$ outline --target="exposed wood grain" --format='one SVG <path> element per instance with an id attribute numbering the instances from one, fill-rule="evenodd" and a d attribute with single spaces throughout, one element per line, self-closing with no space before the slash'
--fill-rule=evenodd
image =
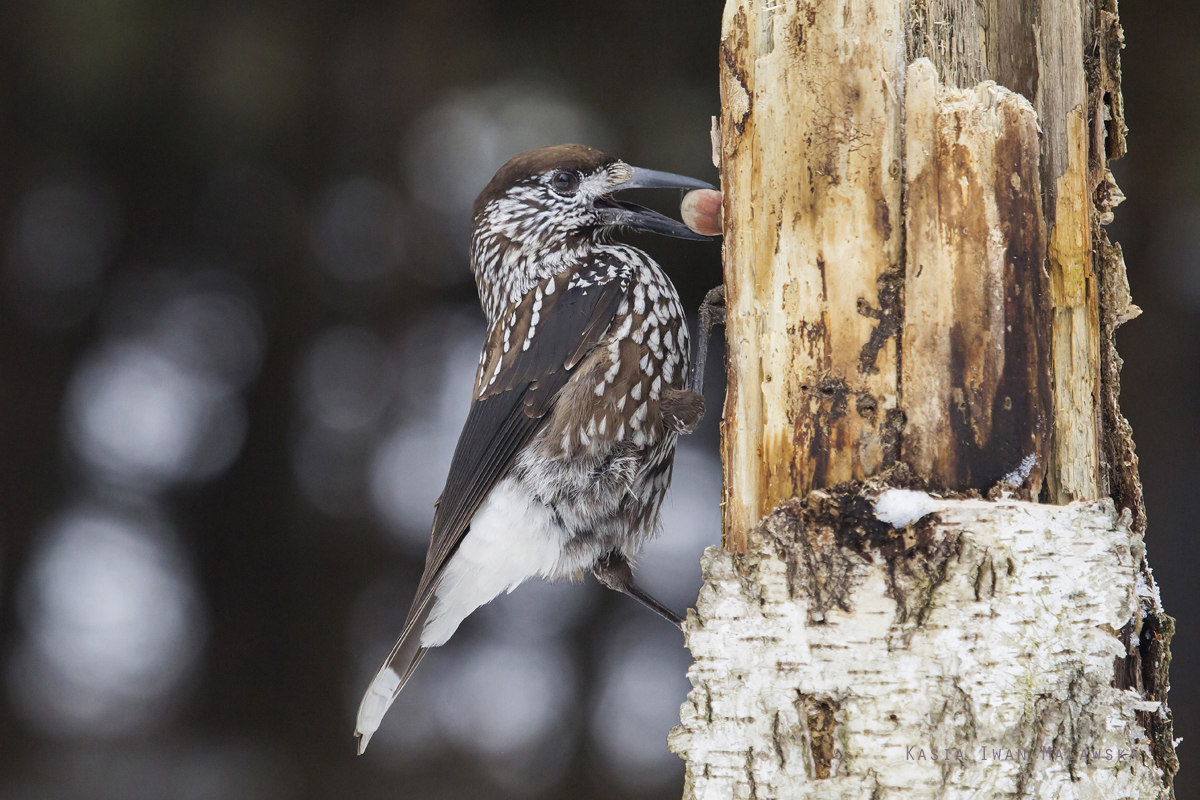
<path id="1" fill-rule="evenodd" d="M 1132 509 L 1134 530 L 1145 531 L 1145 510 L 1131 428 L 1119 407 L 1121 359 L 1115 349 L 1114 332 L 1118 326 L 1141 313 L 1131 300 L 1120 246 L 1110 242 L 1101 226 L 1111 221 L 1116 207 L 1124 198 L 1108 168 L 1108 162 L 1125 154 L 1126 143 L 1119 54 L 1124 41 L 1117 14 L 1116 0 L 1097 0 L 1085 9 L 1085 62 L 1088 90 L 1088 117 L 1090 129 L 1090 183 L 1096 213 L 1093 217 L 1093 232 L 1100 284 L 1101 331 L 1100 344 L 1100 380 L 1104 430 L 1101 452 L 1101 490 L 1110 494 L 1119 506 Z M 1155 741 L 1164 739 L 1159 732 Z M 1161 727 L 1160 720 L 1150 722 Z"/>
<path id="2" fill-rule="evenodd" d="M 831 3 L 731 0 L 726 7 L 721 53 L 722 124 L 731 387 L 726 406 L 726 535 L 736 549 L 747 527 L 780 499 L 812 488 L 870 474 L 895 458 L 906 407 L 888 374 L 897 364 L 895 331 L 900 323 L 898 201 L 899 110 L 906 88 L 901 62 L 929 56 L 947 86 L 968 89 L 990 79 L 1028 98 L 1038 116 L 1041 177 L 1027 189 L 1040 193 L 1042 234 L 1049 306 L 1050 344 L 1037 354 L 1049 369 L 1052 410 L 1048 431 L 1022 433 L 1021 442 L 1049 434 L 1049 449 L 1036 449 L 1046 470 L 1044 499 L 1059 503 L 1102 496 L 1115 469 L 1103 461 L 1121 430 L 1107 404 L 1101 323 L 1098 224 L 1108 221 L 1119 196 L 1106 165 L 1125 148 L 1119 77 L 1121 37 L 1114 0 L 844 0 Z M 934 483 L 984 490 L 1008 452 Z"/>
<path id="3" fill-rule="evenodd" d="M 1088 17 L 1087 42 L 1095 40 L 1099 23 L 1115 24 L 1115 3 L 1111 9 L 1095 9 L 1089 0 L 908 0 L 908 57 L 930 57 L 946 84 L 966 88 L 988 79 L 1025 96 L 1036 108 L 1041 128 L 1042 194 L 1047 233 L 1053 332 L 1051 360 L 1054 406 L 1051 455 L 1047 479 L 1049 500 L 1059 502 L 1100 497 L 1099 441 L 1101 426 L 1099 354 L 1100 333 L 1099 289 L 1092 242 L 1093 174 L 1096 131 L 1089 119 L 1088 83 L 1085 77 L 1085 52 L 1084 17 Z"/>
<path id="4" fill-rule="evenodd" d="M 903 28 L 900 3 L 841 0 L 826 2 L 734 0 L 726 5 L 721 45 L 722 149 L 730 385 L 723 427 L 726 547 L 743 551 L 746 531 L 780 502 L 815 488 L 873 474 L 897 455 L 897 346 L 899 280 L 902 251 L 900 108 L 903 73 Z"/>
<path id="5" fill-rule="evenodd" d="M 903 442 L 903 459 L 932 486 L 953 490 L 986 490 L 1008 476 L 1026 498 L 1037 498 L 1046 468 L 1051 411 L 1051 386 L 1046 366 L 1050 337 L 1043 261 L 1045 249 L 1039 186 L 1039 149 L 1036 114 L 1026 99 L 987 81 L 968 91 L 943 87 L 931 62 L 923 58 L 908 67 L 906 147 L 906 260 L 901 392 L 908 423 Z"/>

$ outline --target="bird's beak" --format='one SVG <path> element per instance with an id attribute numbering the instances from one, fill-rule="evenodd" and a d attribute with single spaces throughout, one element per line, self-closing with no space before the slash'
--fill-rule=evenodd
<path id="1" fill-rule="evenodd" d="M 630 202 L 617 200 L 610 195 L 605 195 L 596 199 L 593 205 L 603 225 L 653 233 L 684 239 L 706 241 L 712 238 L 692 231 L 683 223 L 644 207 Z M 630 178 L 613 186 L 612 192 L 641 188 L 713 189 L 710 184 L 696 179 L 670 173 L 627 166 Z"/>

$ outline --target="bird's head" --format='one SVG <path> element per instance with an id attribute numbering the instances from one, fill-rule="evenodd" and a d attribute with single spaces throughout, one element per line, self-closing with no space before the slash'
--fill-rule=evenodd
<path id="1" fill-rule="evenodd" d="M 603 238 L 607 232 L 619 228 L 649 232 L 681 238 L 703 240 L 709 238 L 693 232 L 680 222 L 638 205 L 615 198 L 614 193 L 633 188 L 666 188 L 689 189 L 713 188 L 705 182 L 679 175 L 634 167 L 592 148 L 580 145 L 562 145 L 533 150 L 514 157 L 499 170 L 476 200 L 473 211 L 475 228 L 489 227 L 514 242 L 538 241 L 543 244 L 547 238 Z"/>
<path id="2" fill-rule="evenodd" d="M 617 229 L 649 232 L 683 239 L 704 240 L 711 238 L 692 231 L 681 222 L 614 196 L 625 189 L 650 188 L 700 189 L 713 187 L 705 182 L 674 174 L 636 167 L 584 145 L 569 144 L 537 149 L 518 155 L 503 165 L 474 202 L 473 214 L 472 262 L 481 290 L 489 293 L 503 283 L 503 295 L 510 295 L 529 282 L 556 272 L 594 245 L 608 240 Z"/>

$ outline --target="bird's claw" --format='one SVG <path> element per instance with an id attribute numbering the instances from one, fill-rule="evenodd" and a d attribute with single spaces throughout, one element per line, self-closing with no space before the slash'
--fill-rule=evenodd
<path id="1" fill-rule="evenodd" d="M 614 551 L 607 554 L 593 565 L 593 573 L 599 582 L 606 587 L 631 597 L 681 630 L 683 630 L 684 619 L 640 588 L 633 580 L 632 571 L 626 558 L 618 552 Z"/>
<path id="2" fill-rule="evenodd" d="M 708 291 L 698 311 L 699 330 L 697 340 L 697 351 L 691 389 L 695 393 L 703 395 L 703 385 L 707 354 L 711 330 L 716 325 L 724 325 L 726 321 L 725 288 L 723 284 Z"/>

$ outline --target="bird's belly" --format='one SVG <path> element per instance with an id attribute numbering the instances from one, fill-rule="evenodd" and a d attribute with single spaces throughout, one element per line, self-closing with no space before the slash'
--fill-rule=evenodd
<path id="1" fill-rule="evenodd" d="M 627 441 L 617 443 L 591 457 L 565 458 L 555 452 L 552 441 L 544 440 L 530 450 L 530 457 L 522 459 L 514 472 L 541 502 L 552 510 L 563 536 L 563 564 L 575 569 L 589 568 L 607 553 L 618 551 L 632 561 L 656 528 L 659 507 L 669 479 L 675 440 L 671 437 L 649 448 L 638 447 Z"/>
<path id="2" fill-rule="evenodd" d="M 576 577 L 614 549 L 632 559 L 653 531 L 674 450 L 673 438 L 648 452 L 639 449 L 620 459 L 599 459 L 600 469 L 548 458 L 532 447 L 511 474 L 496 485 L 474 516 L 468 532 L 447 566 L 436 593 L 435 605 L 421 635 L 423 647 L 439 646 L 449 639 L 470 612 L 533 577 L 555 580 Z"/>
<path id="3" fill-rule="evenodd" d="M 448 564 L 436 593 L 436 602 L 422 633 L 421 642 L 424 647 L 439 646 L 449 639 L 464 618 L 477 608 L 532 577 L 557 578 L 563 571 L 563 544 L 565 534 L 551 509 L 535 499 L 524 483 L 510 476 L 497 484 L 472 519 L 469 531 Z M 571 571 L 577 572 L 579 567 L 574 565 Z"/>

